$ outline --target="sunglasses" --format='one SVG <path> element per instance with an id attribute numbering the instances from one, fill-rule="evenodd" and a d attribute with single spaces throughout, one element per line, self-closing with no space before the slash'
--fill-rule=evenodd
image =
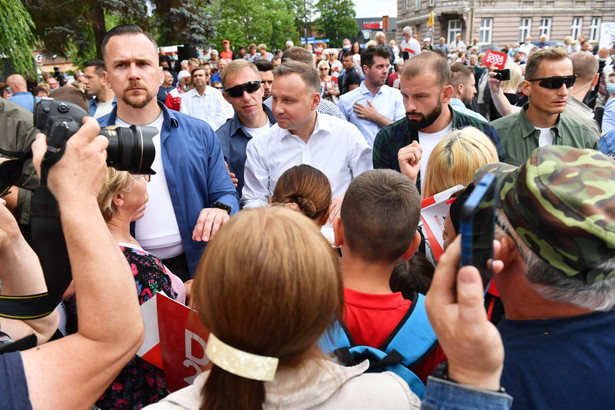
<path id="1" fill-rule="evenodd" d="M 326 71 L 330 69 L 326 67 L 322 67 L 321 69 L 320 67 L 320 71 Z"/>
<path id="2" fill-rule="evenodd" d="M 11 159 L 0 163 L 0 197 L 6 195 L 11 187 L 17 183 L 22 174 L 25 161 L 32 157 L 32 153 L 30 149 L 27 152 L 16 159 Z M 15 156 L 20 154 L 8 151 L 0 150 L 3 155 Z"/>
<path id="3" fill-rule="evenodd" d="M 230 88 L 226 90 L 226 94 L 230 97 L 235 98 L 243 96 L 244 91 L 248 92 L 249 94 L 253 93 L 257 91 L 261 88 L 261 81 L 250 81 Z"/>
<path id="4" fill-rule="evenodd" d="M 565 84 L 567 88 L 571 88 L 575 83 L 578 75 L 571 75 L 569 76 L 557 76 L 541 78 L 533 79 L 526 81 L 532 82 L 539 81 L 539 86 L 549 89 L 559 89 Z"/>
<path id="5" fill-rule="evenodd" d="M 151 180 L 151 175 L 147 174 L 133 174 L 131 176 L 134 181 L 137 181 L 142 178 L 145 179 L 146 182 L 150 182 Z"/>

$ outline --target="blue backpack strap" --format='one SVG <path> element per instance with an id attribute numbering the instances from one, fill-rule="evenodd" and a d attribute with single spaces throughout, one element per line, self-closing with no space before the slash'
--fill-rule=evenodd
<path id="1" fill-rule="evenodd" d="M 424 295 L 415 292 L 410 308 L 402 320 L 380 348 L 386 352 L 389 353 L 395 350 L 401 354 L 404 359 L 402 363 L 409 368 L 412 369 L 421 364 L 433 351 L 437 346 L 437 339 L 428 319 L 424 302 Z"/>
<path id="2" fill-rule="evenodd" d="M 349 348 L 354 345 L 354 341 L 348 330 L 344 324 L 337 320 L 335 320 L 334 324 L 330 326 L 328 330 L 322 335 L 318 343 L 321 350 L 327 355 L 333 356 L 336 350 L 342 348 Z"/>

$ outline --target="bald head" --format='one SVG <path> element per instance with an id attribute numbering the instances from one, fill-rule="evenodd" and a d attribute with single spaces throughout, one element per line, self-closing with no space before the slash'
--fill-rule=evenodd
<path id="1" fill-rule="evenodd" d="M 13 74 L 7 78 L 7 85 L 12 89 L 10 90 L 14 93 L 23 92 L 27 91 L 27 84 L 24 78 L 24 77 L 19 74 Z"/>
<path id="2" fill-rule="evenodd" d="M 434 75 L 439 84 L 443 86 L 450 84 L 451 78 L 451 70 L 447 59 L 438 53 L 429 51 L 425 51 L 410 59 L 403 68 L 402 75 L 402 79 L 410 80 L 425 73 L 430 73 Z"/>

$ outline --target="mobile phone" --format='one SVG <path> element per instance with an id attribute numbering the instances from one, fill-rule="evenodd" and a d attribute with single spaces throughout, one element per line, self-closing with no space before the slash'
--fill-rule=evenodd
<path id="1" fill-rule="evenodd" d="M 496 194 L 497 182 L 494 174 L 486 174 L 481 179 L 462 207 L 460 213 L 461 253 L 460 266 L 473 265 L 479 270 L 485 288 L 492 278 L 492 267 L 486 263 L 493 258 L 493 243 L 494 237 Z"/>
<path id="2" fill-rule="evenodd" d="M 499 70 L 494 70 L 495 76 L 494 78 L 501 81 L 506 81 L 510 80 L 510 69 L 503 69 Z"/>

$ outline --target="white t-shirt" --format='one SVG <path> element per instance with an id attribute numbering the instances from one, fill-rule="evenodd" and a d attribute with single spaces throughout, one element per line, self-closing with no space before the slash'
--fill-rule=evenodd
<path id="1" fill-rule="evenodd" d="M 162 162 L 160 132 L 164 118 L 162 112 L 155 121 L 146 125 L 158 128 L 158 133 L 153 139 L 156 152 L 152 167 L 156 174 L 151 177 L 151 181 L 147 185 L 149 200 L 143 217 L 135 222 L 135 238 L 142 245 L 144 249 L 162 259 L 178 256 L 184 252 L 180 233 L 172 203 Z M 117 117 L 116 125 L 126 127 L 131 126 Z"/>
<path id="2" fill-rule="evenodd" d="M 423 189 L 425 178 L 426 169 L 428 162 L 431 153 L 435 147 L 446 135 L 452 131 L 452 120 L 444 129 L 435 133 L 424 133 L 420 131 L 418 132 L 419 138 L 419 143 L 423 149 L 422 153 L 420 169 L 421 181 L 421 190 Z"/>
<path id="3" fill-rule="evenodd" d="M 539 147 L 547 146 L 553 144 L 553 136 L 551 132 L 551 128 L 543 128 L 535 127 L 536 129 L 540 131 L 539 142 Z"/>
<path id="4" fill-rule="evenodd" d="M 96 103 L 96 110 L 94 114 L 94 118 L 98 118 L 103 116 L 111 112 L 114 107 L 113 104 L 113 100 L 110 100 L 106 102 L 101 102 L 97 100 Z"/>
<path id="5" fill-rule="evenodd" d="M 244 133 L 249 135 L 253 138 L 255 138 L 261 135 L 267 134 L 272 125 L 268 118 L 267 122 L 264 126 L 256 128 L 249 128 L 247 127 L 242 125 L 241 127 Z"/>

